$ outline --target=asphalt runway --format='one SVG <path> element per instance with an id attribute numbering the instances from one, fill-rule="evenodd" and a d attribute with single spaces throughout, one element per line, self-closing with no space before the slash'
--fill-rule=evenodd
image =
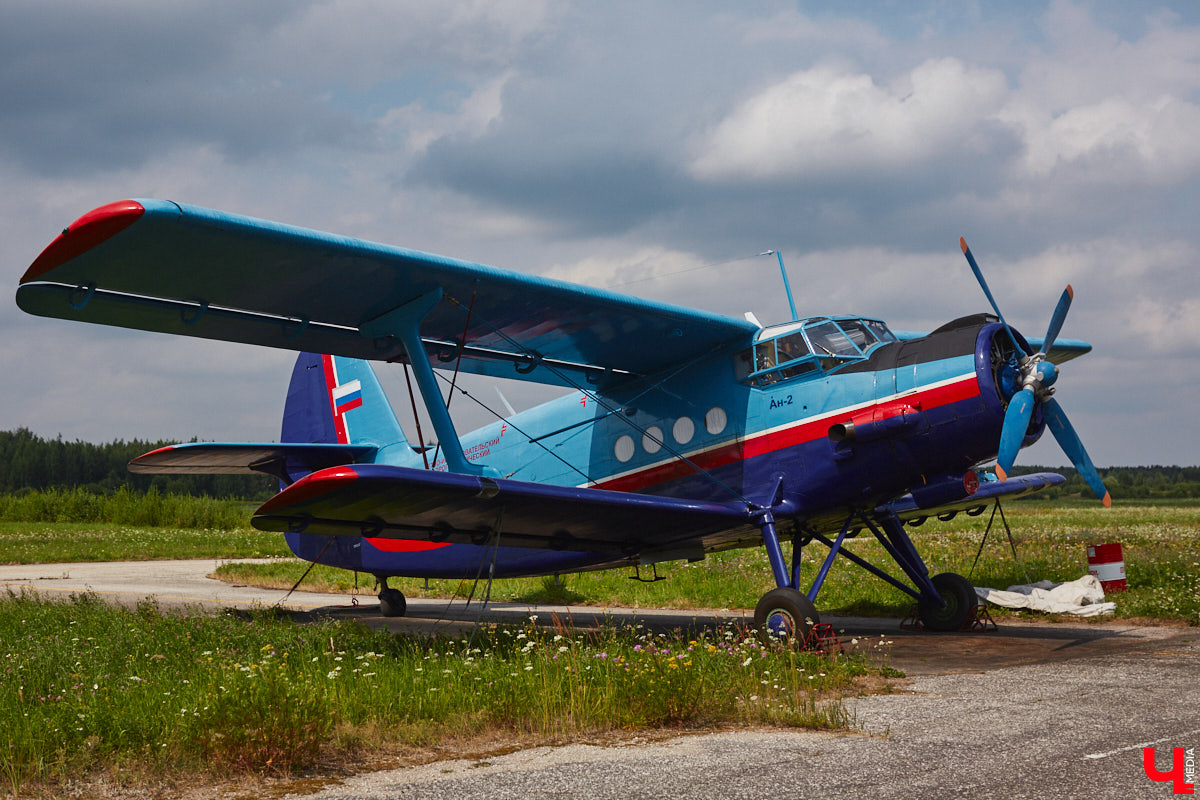
<path id="1" fill-rule="evenodd" d="M 859 797 L 1000 798 L 1147 798 L 1172 796 L 1172 785 L 1150 781 L 1143 771 L 1143 747 L 1156 748 L 1158 769 L 1168 769 L 1172 748 L 1200 747 L 1200 633 L 1197 629 L 1072 621 L 1052 623 L 1004 622 L 997 631 L 944 634 L 899 629 L 899 620 L 827 616 L 845 641 L 871 647 L 881 638 L 890 642 L 890 663 L 912 678 L 899 692 L 850 700 L 859 730 L 848 734 L 761 730 L 684 736 L 664 741 L 631 740 L 619 746 L 578 745 L 525 750 L 480 761 L 449 761 L 351 777 L 314 794 L 288 795 L 309 800 L 420 798 L 722 798 L 855 798 Z M 278 604 L 286 592 L 227 585 L 205 577 L 220 561 L 0 566 L 0 587 L 57 596 L 86 591 L 129 605 L 153 595 L 163 607 L 246 608 Z M 407 618 L 383 620 L 373 595 L 365 591 L 356 607 L 346 596 L 296 592 L 281 606 L 295 613 L 352 617 L 397 631 L 437 632 L 467 629 L 481 616 L 478 605 L 411 599 Z M 606 619 L 633 620 L 655 627 L 702 626 L 743 617 L 743 612 L 630 610 L 500 604 L 487 607 L 484 620 L 521 621 L 534 612 L 542 622 L 556 615 L 586 626 Z"/>

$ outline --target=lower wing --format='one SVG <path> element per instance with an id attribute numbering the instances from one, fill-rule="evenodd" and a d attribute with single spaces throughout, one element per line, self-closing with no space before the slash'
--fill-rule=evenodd
<path id="1" fill-rule="evenodd" d="M 259 508 L 251 521 L 256 528 L 269 531 L 411 539 L 484 544 L 498 537 L 504 545 L 614 554 L 627 557 L 697 546 L 707 537 L 731 535 L 744 529 L 757 530 L 744 503 L 726 504 L 585 488 L 568 487 L 374 464 L 343 466 L 319 471 L 293 484 Z"/>

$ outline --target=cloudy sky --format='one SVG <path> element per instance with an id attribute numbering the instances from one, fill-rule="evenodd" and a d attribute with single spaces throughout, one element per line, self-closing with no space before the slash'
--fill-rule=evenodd
<path id="1" fill-rule="evenodd" d="M 489 263 L 772 322 L 789 318 L 775 260 L 753 255 L 775 247 L 785 255 L 800 314 L 858 313 L 881 317 L 897 329 L 922 330 L 988 307 L 957 246 L 967 237 L 1010 323 L 1040 336 L 1066 282 L 1077 292 L 1063 335 L 1093 342 L 1095 352 L 1065 366 L 1058 394 L 1098 465 L 1200 463 L 1200 426 L 1192 409 L 1200 382 L 1200 283 L 1195 274 L 1200 232 L 1200 6 L 1192 2 L 554 3 L 531 0 L 119 1 L 5 0 L 0 13 L 0 250 L 11 286 L 60 229 L 93 207 L 132 196 L 175 200 Z M 276 440 L 291 353 L 27 317 L 9 291 L 0 302 L 1 426 L 96 442 L 127 438 Z M 1065 464 L 1049 436 L 1021 457 L 1024 463 Z M 543 395 L 509 383 L 504 393 L 519 408 Z M 487 419 L 456 400 L 466 425 Z M 496 405 L 495 391 L 475 383 L 478 397 Z"/>

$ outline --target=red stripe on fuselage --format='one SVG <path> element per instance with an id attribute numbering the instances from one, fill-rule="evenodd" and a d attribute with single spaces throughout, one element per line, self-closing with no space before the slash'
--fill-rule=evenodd
<path id="1" fill-rule="evenodd" d="M 754 435 L 742 441 L 721 446 L 689 456 L 689 460 L 703 470 L 710 470 L 742 460 L 771 453 L 816 440 L 828 434 L 829 426 L 846 415 L 855 413 L 854 406 L 799 422 L 791 426 Z M 980 394 L 978 382 L 973 374 L 948 384 L 934 387 L 917 393 L 900 396 L 878 406 L 885 411 L 880 417 L 892 416 L 888 409 L 898 408 L 898 403 L 922 410 L 939 407 L 975 397 Z M 690 465 L 677 459 L 665 463 L 599 482 L 597 488 L 619 491 L 636 491 L 690 475 L 696 472 Z"/>

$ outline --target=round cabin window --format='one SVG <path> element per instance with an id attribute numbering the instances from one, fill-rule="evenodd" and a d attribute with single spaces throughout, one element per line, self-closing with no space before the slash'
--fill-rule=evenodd
<path id="1" fill-rule="evenodd" d="M 705 427 L 708 433 L 714 435 L 721 433 L 725 428 L 727 424 L 727 416 L 725 410 L 719 407 L 713 407 L 706 412 L 705 419 Z"/>

